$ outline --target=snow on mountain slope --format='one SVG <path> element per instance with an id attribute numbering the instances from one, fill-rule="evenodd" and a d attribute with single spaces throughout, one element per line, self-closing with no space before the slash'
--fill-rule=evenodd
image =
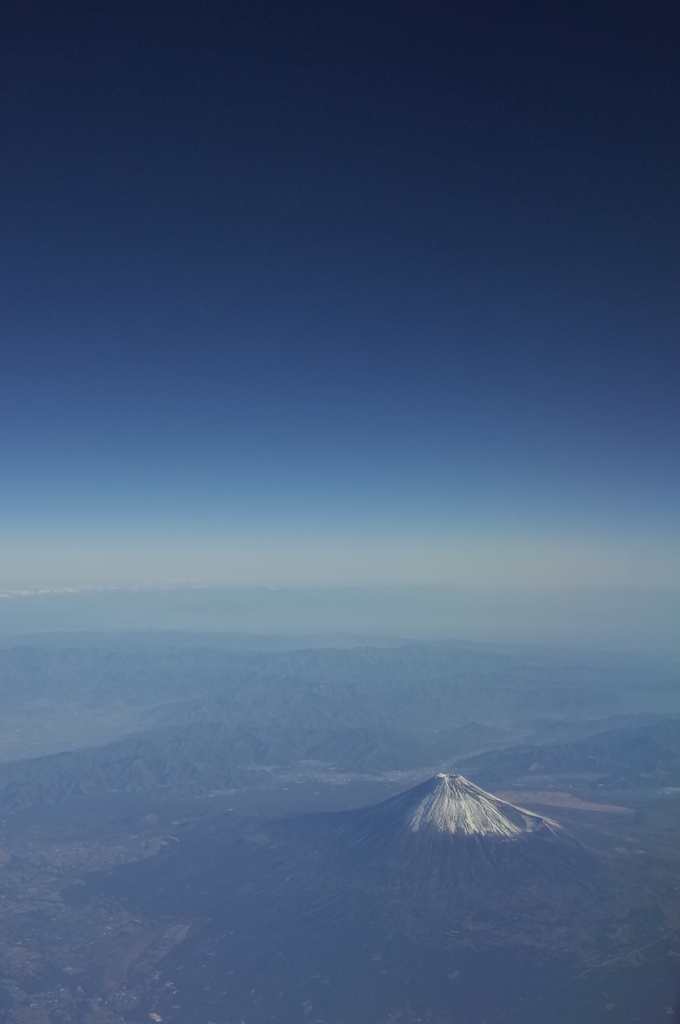
<path id="1" fill-rule="evenodd" d="M 577 866 L 591 860 L 590 856 L 572 836 L 555 821 L 509 803 L 483 790 L 460 775 L 439 774 L 411 789 L 376 805 L 321 818 L 308 823 L 310 828 L 328 828 L 328 839 L 356 869 L 407 871 L 414 881 L 437 878 L 439 884 L 489 876 L 505 869 L 511 870 L 515 878 L 528 877 L 574 875 Z"/>
<path id="2" fill-rule="evenodd" d="M 414 833 L 428 828 L 441 833 L 462 834 L 468 836 L 491 836 L 506 839 L 516 838 L 523 833 L 532 832 L 543 826 L 552 830 L 560 828 L 554 822 L 522 809 L 489 794 L 460 775 L 439 774 L 405 795 L 418 797 L 413 808 L 404 807 L 407 824 Z"/>

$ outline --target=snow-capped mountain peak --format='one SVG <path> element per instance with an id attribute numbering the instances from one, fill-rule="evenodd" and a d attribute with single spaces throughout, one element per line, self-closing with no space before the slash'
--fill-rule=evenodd
<path id="1" fill-rule="evenodd" d="M 517 807 L 486 792 L 460 775 L 439 774 L 410 792 L 418 800 L 410 808 L 405 808 L 408 828 L 414 833 L 425 830 L 467 836 L 488 836 L 503 839 L 517 838 L 523 834 L 534 831 L 542 825 L 558 827 L 547 819 Z"/>

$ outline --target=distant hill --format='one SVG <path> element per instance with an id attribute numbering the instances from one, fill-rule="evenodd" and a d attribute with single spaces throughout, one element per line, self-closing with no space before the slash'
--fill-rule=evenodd
<path id="1" fill-rule="evenodd" d="M 0 649 L 0 762 L 108 744 L 126 737 L 155 733 L 150 742 L 166 743 L 159 731 L 220 723 L 231 740 L 252 747 L 252 760 L 270 764 L 293 763 L 296 758 L 320 759 L 343 769 L 377 772 L 398 769 L 451 767 L 455 758 L 518 742 L 537 743 L 578 738 L 606 727 L 602 719 L 624 723 L 639 715 L 680 713 L 676 668 L 669 663 L 626 660 L 611 656 L 447 643 L 405 644 L 399 646 L 244 652 L 223 649 L 211 635 L 178 642 L 171 637 L 105 637 L 84 635 L 71 645 L 32 642 Z"/>
<path id="2" fill-rule="evenodd" d="M 0 807 L 19 808 L 41 803 L 55 803 L 67 798 L 109 793 L 190 795 L 217 789 L 224 789 L 234 785 L 233 761 L 219 729 L 185 730 L 184 735 L 142 735 L 93 749 L 49 755 L 33 759 L 0 764 Z"/>
<path id="3" fill-rule="evenodd" d="M 261 725 L 234 724 L 228 721 L 196 722 L 186 726 L 158 728 L 102 746 L 0 764 L 0 807 L 16 808 L 41 803 L 53 803 L 76 796 L 112 793 L 134 793 L 178 797 L 195 796 L 259 782 L 279 772 L 302 768 L 307 771 L 330 767 L 377 772 L 414 768 L 439 762 L 446 754 L 493 739 L 494 732 L 478 725 L 432 737 L 429 743 L 412 736 L 374 728 L 333 728 L 331 722 L 315 728 L 282 721 L 277 724 L 265 718 Z"/>
<path id="4" fill-rule="evenodd" d="M 670 719 L 643 726 L 608 730 L 568 743 L 535 745 L 523 744 L 464 757 L 464 751 L 500 743 L 495 730 L 476 724 L 426 735 L 362 726 L 344 728 L 329 721 L 315 726 L 301 713 L 301 725 L 282 716 L 278 723 L 265 713 L 261 722 L 218 720 L 149 730 L 107 745 L 0 764 L 0 807 L 15 808 L 57 802 L 70 797 L 111 793 L 132 793 L 177 797 L 205 795 L 227 789 L 275 781 L 278 774 L 293 771 L 307 772 L 325 769 L 374 773 L 453 765 L 485 789 L 553 784 L 626 789 L 680 786 L 680 719 Z"/>
<path id="5" fill-rule="evenodd" d="M 641 726 L 606 730 L 585 738 L 567 743 L 539 745 L 522 744 L 510 748 L 490 751 L 464 759 L 460 768 L 482 785 L 500 788 L 510 783 L 531 786 L 567 781 L 598 789 L 602 787 L 622 789 L 680 787 L 680 718 L 670 718 Z"/>

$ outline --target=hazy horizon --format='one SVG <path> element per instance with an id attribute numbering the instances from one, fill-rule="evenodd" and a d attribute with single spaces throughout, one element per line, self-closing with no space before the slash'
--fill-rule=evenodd
<path id="1" fill-rule="evenodd" d="M 301 647 L 321 636 L 331 644 L 352 638 L 356 644 L 432 640 L 606 650 L 664 656 L 680 654 L 677 623 L 680 612 L 680 588 L 647 588 L 547 587 L 493 589 L 413 586 L 310 588 L 262 587 L 220 588 L 200 586 L 179 586 L 171 588 L 90 588 L 62 590 L 6 591 L 0 594 L 0 637 L 8 638 L 50 633 L 175 631 L 202 634 L 298 638 Z"/>

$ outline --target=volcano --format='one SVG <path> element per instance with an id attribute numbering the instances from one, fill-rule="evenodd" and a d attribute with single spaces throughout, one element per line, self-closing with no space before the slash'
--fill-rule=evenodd
<path id="1" fill-rule="evenodd" d="M 363 824 L 367 836 L 383 834 L 394 841 L 414 839 L 447 842 L 454 840 L 481 839 L 504 843 L 516 841 L 531 835 L 547 837 L 561 837 L 566 834 L 560 825 L 550 819 L 516 806 L 485 791 L 462 776 L 440 773 L 412 789 L 373 806 L 346 814 L 360 830 Z"/>
<path id="2" fill-rule="evenodd" d="M 385 802 L 374 810 L 381 816 L 400 822 L 403 830 L 412 834 L 430 834 L 445 837 L 490 837 L 499 841 L 513 840 L 530 833 L 541 832 L 557 835 L 563 830 L 555 822 L 506 802 L 481 789 L 460 775 L 438 774 L 415 788 Z"/>
<path id="3" fill-rule="evenodd" d="M 555 821 L 507 802 L 485 791 L 460 775 L 438 774 L 410 790 L 372 806 L 334 816 L 333 841 L 351 865 L 407 875 L 414 880 L 426 880 L 429 886 L 436 878 L 445 885 L 481 881 L 489 885 L 511 873 L 516 881 L 522 878 L 534 881 L 574 878 L 591 858 L 577 841 Z"/>
<path id="4" fill-rule="evenodd" d="M 327 914 L 334 928 L 349 927 L 348 922 L 364 921 L 367 932 L 378 926 L 383 932 L 417 941 L 463 945 L 474 949 L 511 946 L 545 949 L 547 943 L 557 948 L 567 931 L 590 921 L 609 889 L 607 866 L 556 821 L 493 795 L 458 774 L 437 774 L 411 789 L 376 804 L 352 810 L 271 820 L 268 836 L 281 861 L 275 898 L 312 916 Z"/>

